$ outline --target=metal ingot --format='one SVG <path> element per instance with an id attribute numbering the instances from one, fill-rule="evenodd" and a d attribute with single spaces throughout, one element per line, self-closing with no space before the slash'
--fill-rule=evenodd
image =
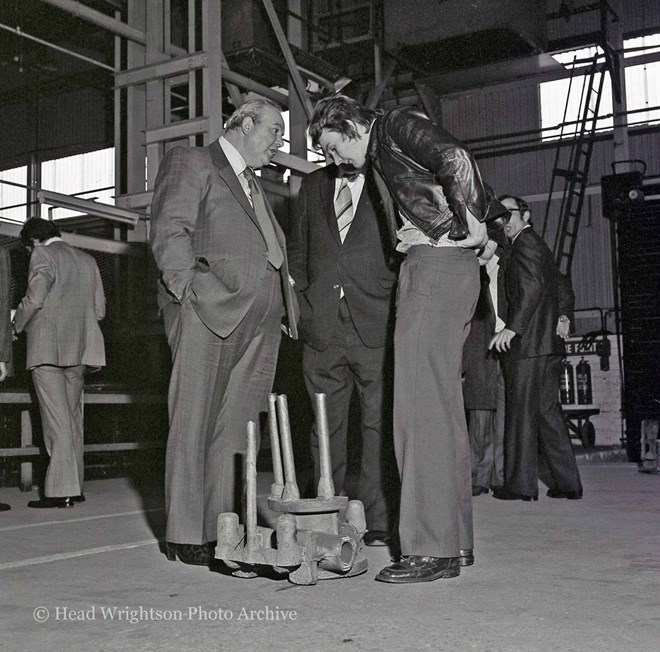
<path id="1" fill-rule="evenodd" d="M 255 577 L 259 566 L 271 566 L 275 571 L 288 573 L 288 580 L 295 584 L 313 585 L 319 580 L 353 576 L 367 571 L 367 560 L 359 557 L 361 541 L 366 529 L 364 507 L 360 501 L 350 501 L 344 496 L 335 496 L 332 481 L 328 430 L 324 394 L 317 394 L 316 410 L 317 430 L 319 437 L 320 476 L 317 498 L 301 499 L 296 478 L 286 396 L 271 394 L 269 398 L 269 420 L 274 479 L 267 502 L 272 511 L 280 513 L 275 531 L 257 525 L 256 496 L 256 424 L 249 421 L 247 431 L 246 480 L 246 527 L 240 525 L 238 514 L 224 512 L 218 518 L 216 558 L 223 560 L 238 577 Z"/>

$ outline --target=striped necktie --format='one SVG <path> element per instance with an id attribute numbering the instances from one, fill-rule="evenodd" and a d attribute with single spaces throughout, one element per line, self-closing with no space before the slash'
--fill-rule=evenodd
<path id="1" fill-rule="evenodd" d="M 341 179 L 339 190 L 335 202 L 335 210 L 337 218 L 337 222 L 341 241 L 343 243 L 347 234 L 354 217 L 352 197 L 351 192 L 345 177 Z"/>
<path id="2" fill-rule="evenodd" d="M 244 176 L 248 181 L 253 208 L 258 222 L 266 241 L 268 252 L 268 261 L 275 269 L 279 269 L 283 262 L 283 256 L 282 251 L 277 239 L 269 211 L 264 197 L 256 180 L 252 168 L 246 167 L 243 172 Z"/>

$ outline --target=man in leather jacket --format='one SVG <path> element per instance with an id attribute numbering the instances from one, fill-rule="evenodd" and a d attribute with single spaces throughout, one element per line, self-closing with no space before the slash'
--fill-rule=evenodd
<path id="1" fill-rule="evenodd" d="M 309 129 L 313 144 L 338 166 L 360 168 L 369 161 L 385 203 L 390 236 L 398 241 L 397 249 L 407 254 L 400 270 L 395 331 L 394 439 L 401 484 L 399 535 L 402 558 L 381 571 L 375 579 L 393 583 L 422 582 L 459 575 L 460 567 L 474 563 L 473 551 L 470 455 L 461 388 L 462 350 L 479 292 L 479 266 L 475 252 L 489 240 L 485 223 L 501 205 L 489 196 L 470 152 L 419 109 L 402 106 L 381 114 L 367 109 L 350 98 L 337 95 L 318 102 Z"/>

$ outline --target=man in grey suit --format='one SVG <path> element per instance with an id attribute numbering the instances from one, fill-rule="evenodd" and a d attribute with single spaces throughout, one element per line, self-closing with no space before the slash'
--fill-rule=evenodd
<path id="1" fill-rule="evenodd" d="M 173 362 L 169 394 L 170 429 L 166 457 L 165 485 L 167 518 L 166 538 L 168 559 L 203 565 L 210 563 L 220 512 L 239 512 L 240 489 L 236 486 L 246 448 L 247 421 L 259 421 L 260 412 L 267 410 L 267 397 L 272 387 L 280 338 L 280 325 L 286 308 L 291 337 L 296 337 L 297 304 L 289 279 L 285 240 L 252 169 L 266 167 L 283 143 L 284 124 L 279 107 L 264 98 L 246 102 L 230 116 L 223 136 L 206 147 L 178 147 L 168 151 L 159 168 L 151 212 L 151 247 L 161 276 L 158 293 Z"/>
<path id="2" fill-rule="evenodd" d="M 326 393 L 331 457 L 335 492 L 345 492 L 349 407 L 354 386 L 359 397 L 362 453 L 357 497 L 363 502 L 368 530 L 364 538 L 366 545 L 386 545 L 393 525 L 398 497 L 398 475 L 394 456 L 390 415 L 394 316 L 393 303 L 399 257 L 388 239 L 382 202 L 371 170 L 361 171 L 330 165 L 305 176 L 294 212 L 288 241 L 290 265 L 301 310 L 300 329 L 303 342 L 303 368 L 307 389 L 313 400 L 315 393 Z M 319 476 L 318 434 L 313 430 L 311 443 L 317 481 Z"/>
<path id="3" fill-rule="evenodd" d="M 105 315 L 105 299 L 99 271 L 94 258 L 62 241 L 60 232 L 53 222 L 33 217 L 25 223 L 20 235 L 23 244 L 31 251 L 27 292 L 18 307 L 14 319 L 14 329 L 17 334 L 23 331 L 27 332 L 27 368 L 31 370 L 42 419 L 44 443 L 50 457 L 45 483 L 43 499 L 29 502 L 28 507 L 37 508 L 70 507 L 83 500 L 83 480 L 84 476 L 82 398 L 84 372 L 89 367 L 99 368 L 105 365 L 104 341 L 98 323 Z"/>
<path id="4" fill-rule="evenodd" d="M 10 312 L 10 302 L 11 274 L 10 259 L 8 251 L 0 246 L 0 382 L 5 380 L 9 373 L 9 367 L 11 359 L 11 350 L 12 342 Z M 10 506 L 4 503 L 0 503 L 0 512 L 9 510 Z"/>

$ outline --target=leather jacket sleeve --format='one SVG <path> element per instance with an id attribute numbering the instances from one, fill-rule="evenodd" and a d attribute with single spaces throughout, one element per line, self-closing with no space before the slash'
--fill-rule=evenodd
<path id="1" fill-rule="evenodd" d="M 393 146 L 398 149 L 412 162 L 433 173 L 445 196 L 447 204 L 455 218 L 460 219 L 465 227 L 465 210 L 469 211 L 481 223 L 487 218 L 488 206 L 486 194 L 477 165 L 473 157 L 460 142 L 420 111 L 415 109 L 410 109 L 392 116 L 387 122 L 387 131 Z"/>

